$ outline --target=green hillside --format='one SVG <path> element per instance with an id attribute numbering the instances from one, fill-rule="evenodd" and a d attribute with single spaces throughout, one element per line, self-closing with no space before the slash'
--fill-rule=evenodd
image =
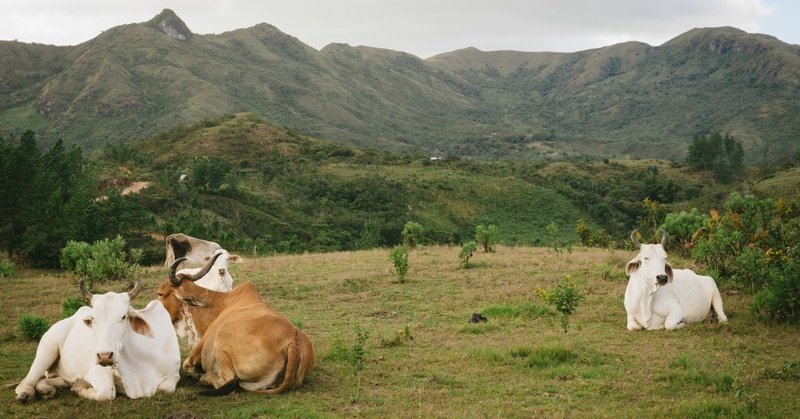
<path id="1" fill-rule="evenodd" d="M 658 47 L 632 42 L 573 53 L 482 52 L 471 47 L 423 60 L 403 52 L 333 43 L 319 51 L 266 23 L 217 35 L 192 34 L 189 26 L 168 9 L 149 21 L 113 27 L 86 43 L 71 48 L 0 42 L 0 132 L 9 134 L 32 128 L 46 141 L 61 139 L 96 151 L 107 143 L 118 144 L 223 114 L 252 112 L 279 126 L 285 126 L 315 137 L 361 146 L 393 150 L 420 150 L 429 155 L 454 155 L 487 158 L 547 159 L 554 156 L 649 157 L 681 159 L 692 134 L 715 131 L 729 132 L 744 143 L 750 161 L 783 157 L 800 151 L 800 50 L 772 37 L 728 28 L 694 29 Z"/>
<path id="2" fill-rule="evenodd" d="M 315 139 L 269 125 L 252 114 L 238 114 L 171 130 L 133 144 L 132 158 L 127 164 L 134 177 L 152 180 L 154 184 L 141 193 L 150 211 L 158 215 L 160 232 L 185 231 L 243 246 L 247 243 L 283 251 L 354 249 L 368 218 L 377 221 L 381 230 L 381 244 L 397 244 L 405 221 L 417 221 L 425 227 L 424 241 L 456 244 L 473 236 L 475 226 L 482 223 L 500 225 L 498 238 L 505 243 L 548 243 L 547 227 L 552 223 L 557 226 L 557 239 L 575 239 L 574 226 L 577 219 L 589 216 L 566 197 L 541 182 L 523 179 L 505 168 L 498 170 L 491 165 L 459 160 L 432 161 L 426 156 L 414 157 L 370 149 L 363 149 Z M 207 166 L 221 168 L 217 181 L 198 180 Z M 185 182 L 177 181 L 183 173 L 189 176 Z"/>
<path id="3" fill-rule="evenodd" d="M 662 160 L 563 161 L 547 163 L 513 161 L 490 162 L 452 157 L 434 161 L 424 154 L 401 154 L 320 140 L 269 124 L 253 114 L 243 113 L 203 121 L 164 132 L 128 145 L 109 147 L 96 157 L 103 168 L 101 184 L 125 187 L 138 180 L 151 183 L 131 200 L 153 216 L 150 222 L 138 221 L 137 231 L 150 231 L 156 238 L 177 231 L 218 241 L 230 249 L 286 252 L 347 250 L 356 249 L 368 220 L 379 227 L 378 245 L 389 246 L 401 241 L 400 233 L 406 221 L 416 221 L 424 226 L 423 243 L 462 243 L 473 238 L 476 225 L 497 225 L 499 242 L 509 245 L 543 245 L 577 241 L 576 225 L 580 219 L 606 240 L 622 243 L 633 228 L 648 228 L 646 198 L 658 203 L 657 216 L 696 207 L 705 212 L 719 204 L 736 185 L 717 184 L 708 172 L 691 173 L 679 165 Z"/>

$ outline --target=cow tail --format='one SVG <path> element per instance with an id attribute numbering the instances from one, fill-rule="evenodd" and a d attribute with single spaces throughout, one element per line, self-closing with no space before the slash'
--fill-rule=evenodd
<path id="1" fill-rule="evenodd" d="M 300 369 L 302 358 L 302 354 L 298 331 L 295 335 L 293 342 L 290 343 L 287 349 L 287 360 L 284 372 L 283 380 L 279 386 L 273 389 L 265 390 L 256 390 L 257 393 L 270 394 L 278 394 L 289 390 L 295 387 L 297 382 L 297 374 Z"/>
<path id="2" fill-rule="evenodd" d="M 199 395 L 203 396 L 216 397 L 223 396 L 229 394 L 234 391 L 239 387 L 239 377 L 234 377 L 234 378 L 217 389 L 205 390 L 199 392 Z"/>

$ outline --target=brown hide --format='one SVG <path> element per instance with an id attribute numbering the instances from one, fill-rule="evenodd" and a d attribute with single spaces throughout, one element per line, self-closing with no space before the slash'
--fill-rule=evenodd
<path id="1" fill-rule="evenodd" d="M 169 312 L 174 322 L 180 319 L 183 312 L 191 318 L 200 336 L 200 341 L 185 361 L 184 369 L 191 374 L 200 369 L 205 372 L 200 378 L 201 382 L 217 389 L 235 380 L 246 390 L 271 394 L 283 392 L 301 385 L 308 370 L 313 366 L 315 358 L 310 339 L 285 317 L 267 306 L 258 294 L 253 283 L 241 284 L 226 293 L 212 291 L 194 284 L 186 275 L 178 274 L 174 280 L 167 279 L 158 287 L 158 298 Z"/>

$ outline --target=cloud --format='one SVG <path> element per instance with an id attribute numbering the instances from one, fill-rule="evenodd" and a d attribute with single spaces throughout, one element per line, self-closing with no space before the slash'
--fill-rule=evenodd
<path id="1" fill-rule="evenodd" d="M 734 26 L 749 32 L 760 32 L 759 20 L 773 11 L 763 0 L 562 0 L 555 2 L 548 0 L 381 0 L 296 0 L 292 2 L 266 2 L 255 0 L 232 0 L 208 1 L 186 0 L 115 2 L 95 0 L 75 0 L 67 2 L 58 0 L 0 0 L 0 38 L 60 44 L 75 44 L 92 38 L 104 30 L 117 25 L 149 20 L 165 7 L 172 8 L 195 33 L 218 33 L 267 22 L 317 48 L 335 42 L 386 48 L 409 52 L 424 57 L 470 46 L 485 50 L 560 51 L 568 52 L 632 40 L 658 45 L 694 27 Z"/>

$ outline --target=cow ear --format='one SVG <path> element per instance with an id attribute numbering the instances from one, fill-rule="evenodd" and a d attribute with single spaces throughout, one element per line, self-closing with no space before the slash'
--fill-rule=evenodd
<path id="1" fill-rule="evenodd" d="M 129 313 L 128 318 L 133 331 L 141 335 L 153 338 L 152 330 L 147 322 L 142 318 L 140 316 Z"/>
<path id="2" fill-rule="evenodd" d="M 236 263 L 242 263 L 244 262 L 243 258 L 237 255 L 232 254 L 230 255 L 229 256 L 229 261 Z"/>
<path id="3" fill-rule="evenodd" d="M 637 271 L 640 266 L 641 262 L 639 259 L 634 259 L 629 262 L 626 266 L 626 275 L 630 275 L 635 272 Z"/>
<path id="4" fill-rule="evenodd" d="M 669 278 L 669 281 L 672 282 L 673 278 L 673 269 L 670 263 L 666 262 L 665 265 L 665 272 Z"/>

